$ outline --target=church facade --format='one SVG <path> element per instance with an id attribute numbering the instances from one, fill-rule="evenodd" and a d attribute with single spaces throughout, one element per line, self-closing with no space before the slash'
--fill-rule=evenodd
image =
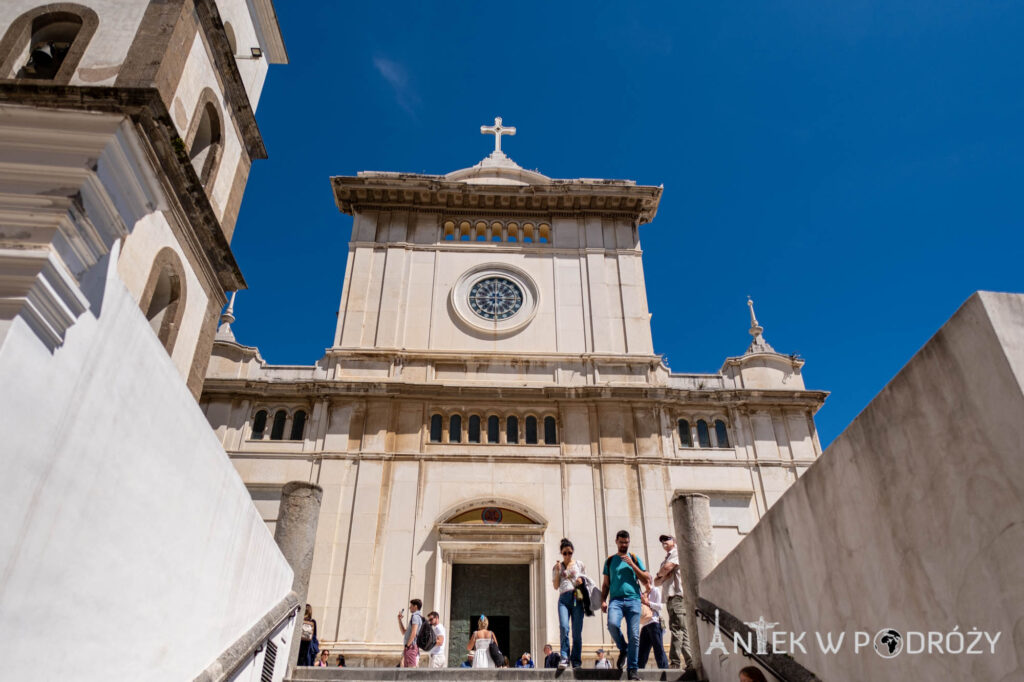
<path id="1" fill-rule="evenodd" d="M 338 649 L 353 661 L 393 665 L 401 650 L 396 613 L 416 597 L 448 627 L 449 665 L 464 659 L 471 621 L 484 612 L 510 657 L 558 643 L 558 624 L 550 573 L 561 537 L 570 537 L 591 575 L 598 576 L 618 529 L 630 531 L 633 549 L 650 565 L 664 558 L 657 536 L 672 532 L 670 501 L 674 491 L 698 491 L 710 496 L 717 558 L 722 558 L 821 453 L 813 417 L 827 393 L 805 389 L 801 361 L 768 346 L 750 306 L 752 343 L 744 354 L 728 358 L 714 375 L 671 372 L 653 347 L 640 244 L 640 227 L 654 220 L 662 189 L 618 180 L 558 180 L 521 168 L 500 150 L 502 135 L 514 132 L 499 121 L 483 131 L 495 134 L 495 151 L 477 165 L 441 176 L 372 171 L 331 179 L 337 206 L 354 219 L 334 343 L 314 366 L 273 366 L 233 337 L 230 308 L 216 339 L 201 398 L 203 409 L 268 524 L 274 525 L 281 486 L 292 479 L 313 481 L 324 488 L 309 594 L 324 648 Z M 599 617 L 584 627 L 587 654 L 610 641 Z"/>

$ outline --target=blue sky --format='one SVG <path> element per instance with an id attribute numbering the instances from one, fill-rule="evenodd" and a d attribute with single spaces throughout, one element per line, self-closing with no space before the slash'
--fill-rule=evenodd
<path id="1" fill-rule="evenodd" d="M 665 187 L 658 217 L 640 229 L 655 345 L 676 372 L 714 372 L 749 344 L 746 295 L 753 295 L 766 338 L 778 351 L 804 356 L 806 385 L 832 392 L 816 419 L 823 445 L 827 445 L 974 290 L 1024 291 L 1021 188 L 1024 177 L 1024 4 L 1008 2 L 894 2 L 631 3 L 279 2 L 275 3 L 292 63 L 271 69 L 257 116 L 271 159 L 255 163 L 232 245 L 251 289 L 237 297 L 235 334 L 274 364 L 312 364 L 332 342 L 352 221 L 334 207 L 328 177 L 372 170 L 442 173 L 475 164 L 493 148 L 493 137 L 478 134 L 497 115 L 519 130 L 502 147 L 519 164 L 554 177 L 625 178 Z"/>

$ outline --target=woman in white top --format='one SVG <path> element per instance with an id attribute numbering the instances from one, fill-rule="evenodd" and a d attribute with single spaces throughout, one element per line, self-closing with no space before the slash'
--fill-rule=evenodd
<path id="1" fill-rule="evenodd" d="M 561 560 L 556 562 L 552 569 L 552 585 L 559 592 L 558 603 L 558 610 L 560 630 L 560 661 L 558 669 L 564 669 L 571 663 L 573 669 L 581 668 L 582 644 L 582 631 L 584 612 L 581 590 L 586 589 L 583 582 L 585 568 L 582 562 L 574 559 L 574 546 L 567 538 L 562 538 L 560 545 Z M 572 643 L 571 652 L 569 642 L 570 626 L 572 634 Z"/>
<path id="2" fill-rule="evenodd" d="M 473 668 L 496 668 L 490 657 L 489 647 L 493 637 L 493 633 L 488 630 L 489 622 L 485 615 L 480 615 L 478 622 L 478 629 L 471 636 L 466 650 L 473 653 Z"/>

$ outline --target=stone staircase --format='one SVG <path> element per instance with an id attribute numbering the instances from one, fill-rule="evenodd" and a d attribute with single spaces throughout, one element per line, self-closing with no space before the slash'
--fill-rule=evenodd
<path id="1" fill-rule="evenodd" d="M 388 681 L 414 680 L 443 682 L 448 680 L 470 682 L 500 682 L 526 680 L 538 682 L 560 680 L 567 682 L 573 680 L 626 680 L 625 671 L 585 668 L 575 672 L 569 669 L 562 671 L 550 669 L 483 669 L 453 668 L 437 669 L 419 668 L 411 669 L 389 668 L 331 668 L 299 667 L 288 682 L 328 682 L 352 680 L 357 681 L 381 680 Z M 643 680 L 669 682 L 696 681 L 697 677 L 693 673 L 685 674 L 679 670 L 641 670 L 639 674 Z"/>

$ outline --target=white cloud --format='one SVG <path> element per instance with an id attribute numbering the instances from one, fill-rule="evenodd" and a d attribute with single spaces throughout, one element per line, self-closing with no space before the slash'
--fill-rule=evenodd
<path id="1" fill-rule="evenodd" d="M 415 118 L 415 106 L 419 104 L 419 99 L 410 85 L 408 74 L 402 65 L 392 60 L 376 55 L 373 59 L 374 67 L 394 91 L 397 103 L 411 116 Z"/>

